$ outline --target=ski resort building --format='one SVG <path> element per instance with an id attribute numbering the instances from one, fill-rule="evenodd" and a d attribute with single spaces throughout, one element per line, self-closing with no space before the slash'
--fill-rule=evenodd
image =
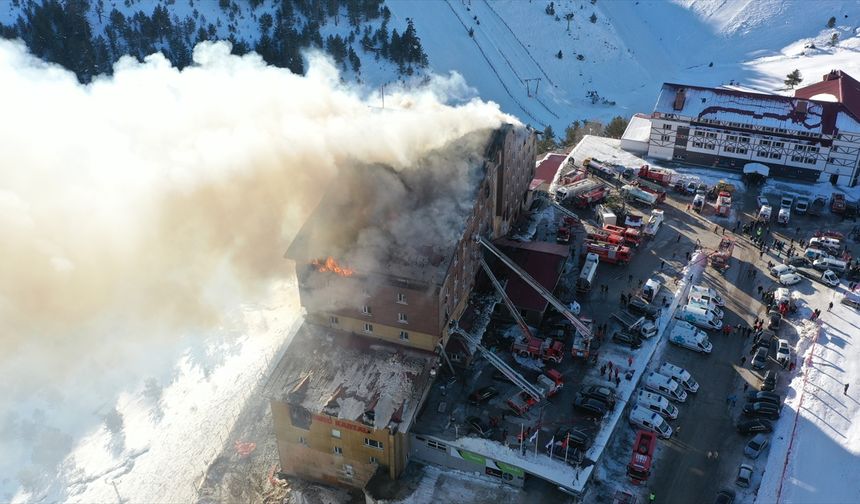
<path id="1" fill-rule="evenodd" d="M 456 224 L 463 227 L 450 243 L 421 243 L 395 250 L 384 250 L 385 246 L 373 246 L 373 258 L 353 252 L 377 234 L 362 231 L 373 227 L 377 215 L 362 206 L 341 184 L 333 185 L 291 244 L 285 256 L 295 262 L 301 303 L 307 313 L 304 327 L 299 331 L 267 384 L 282 471 L 321 482 L 362 488 L 379 468 L 390 478 L 397 478 L 406 467 L 409 450 L 408 431 L 428 392 L 449 339 L 448 324 L 462 315 L 478 271 L 481 252 L 476 236 L 492 239 L 504 236 L 525 206 L 528 187 L 535 173 L 536 144 L 532 131 L 507 125 L 492 133 L 480 166 L 466 217 Z M 420 240 L 422 229 L 416 229 L 416 240 Z"/>
<path id="2" fill-rule="evenodd" d="M 839 70 L 826 74 L 820 82 L 795 90 L 794 97 L 729 89 L 667 83 L 663 85 L 651 117 L 647 155 L 656 159 L 802 180 L 811 182 L 826 181 L 839 185 L 856 186 L 860 168 L 860 82 Z"/>

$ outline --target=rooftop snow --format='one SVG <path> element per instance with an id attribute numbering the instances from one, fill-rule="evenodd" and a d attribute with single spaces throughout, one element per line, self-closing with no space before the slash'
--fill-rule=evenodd
<path id="1" fill-rule="evenodd" d="M 386 428 L 391 421 L 403 423 L 403 430 L 408 429 L 430 377 L 430 371 L 436 360 L 435 355 L 359 336 L 306 324 L 298 332 L 266 385 L 265 394 L 271 398 L 304 408 L 312 413 L 320 413 L 345 420 L 362 421 L 365 412 L 373 411 L 372 426 L 376 429 Z"/>
<path id="2" fill-rule="evenodd" d="M 860 132 L 860 124 L 849 115 L 840 104 L 814 101 L 784 96 L 753 93 L 717 88 L 711 88 L 664 83 L 653 112 L 679 115 L 693 118 L 782 129 L 790 131 L 801 131 L 832 135 L 834 126 L 841 130 Z M 685 99 L 681 110 L 675 110 L 674 106 L 677 94 L 681 89 L 685 90 Z M 804 101 L 808 103 L 806 113 L 801 113 L 797 104 Z"/>
<path id="3" fill-rule="evenodd" d="M 639 114 L 637 114 L 632 117 L 627 126 L 622 137 L 622 140 L 627 140 L 648 142 L 650 138 L 651 123 L 650 119 Z"/>

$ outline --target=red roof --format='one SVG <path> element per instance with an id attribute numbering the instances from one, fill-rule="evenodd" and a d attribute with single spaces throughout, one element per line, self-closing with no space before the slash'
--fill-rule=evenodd
<path id="1" fill-rule="evenodd" d="M 503 247 L 510 258 L 549 291 L 553 291 L 561 275 L 562 268 L 569 254 L 569 246 L 546 242 L 518 242 L 502 239 L 495 241 L 496 245 Z M 548 303 L 543 297 L 513 272 L 509 272 L 506 292 L 514 304 L 518 308 L 540 312 L 545 311 Z"/>
<path id="2" fill-rule="evenodd" d="M 561 165 L 568 156 L 561 154 L 549 153 L 540 161 L 539 161 L 535 172 L 534 179 L 541 179 L 549 183 L 553 181 Z"/>
<path id="3" fill-rule="evenodd" d="M 809 99 L 818 94 L 831 94 L 848 110 L 855 120 L 860 121 L 860 83 L 846 73 L 840 70 L 834 70 L 823 76 L 822 81 L 796 90 L 795 97 Z"/>

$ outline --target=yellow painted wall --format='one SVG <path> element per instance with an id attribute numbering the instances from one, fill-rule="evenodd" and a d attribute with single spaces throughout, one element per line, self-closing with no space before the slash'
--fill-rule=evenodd
<path id="1" fill-rule="evenodd" d="M 393 326 L 383 325 L 368 319 L 355 318 L 323 312 L 312 314 L 308 314 L 308 320 L 317 325 L 336 329 L 386 341 L 401 345 L 428 351 L 434 351 L 440 336 L 411 331 L 408 324 Z M 373 333 L 364 332 L 364 323 L 371 323 L 373 327 Z M 408 331 L 409 340 L 400 340 L 400 331 Z M 338 324 L 331 324 L 331 315 L 338 318 Z"/>

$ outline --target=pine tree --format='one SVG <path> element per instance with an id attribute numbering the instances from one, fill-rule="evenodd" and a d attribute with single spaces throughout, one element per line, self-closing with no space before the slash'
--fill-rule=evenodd
<path id="1" fill-rule="evenodd" d="M 565 145 L 574 145 L 581 139 L 580 122 L 576 120 L 568 126 L 565 130 Z"/>
<path id="2" fill-rule="evenodd" d="M 620 116 L 615 116 L 605 128 L 603 132 L 604 136 L 612 138 L 621 138 L 627 126 L 628 122 L 627 120 Z"/>
<path id="3" fill-rule="evenodd" d="M 784 79 L 784 84 L 790 88 L 788 89 L 792 89 L 796 86 L 801 83 L 803 79 L 798 69 L 795 69 L 787 75 L 785 81 Z"/>
<path id="4" fill-rule="evenodd" d="M 830 17 L 826 25 L 828 28 L 832 28 L 834 27 L 836 22 L 836 18 L 834 17 Z"/>
<path id="5" fill-rule="evenodd" d="M 564 18 L 567 22 L 567 31 L 570 32 L 570 23 L 574 18 L 574 14 L 571 12 L 564 14 Z"/>
<path id="6" fill-rule="evenodd" d="M 592 14 L 589 18 L 590 22 L 592 23 L 596 23 L 598 18 L 597 19 L 596 13 L 592 13 Z"/>
<path id="7" fill-rule="evenodd" d="M 551 125 L 547 125 L 543 132 L 542 139 L 538 143 L 538 148 L 539 152 L 544 152 L 552 150 L 557 147 L 555 140 L 555 135 Z"/>

